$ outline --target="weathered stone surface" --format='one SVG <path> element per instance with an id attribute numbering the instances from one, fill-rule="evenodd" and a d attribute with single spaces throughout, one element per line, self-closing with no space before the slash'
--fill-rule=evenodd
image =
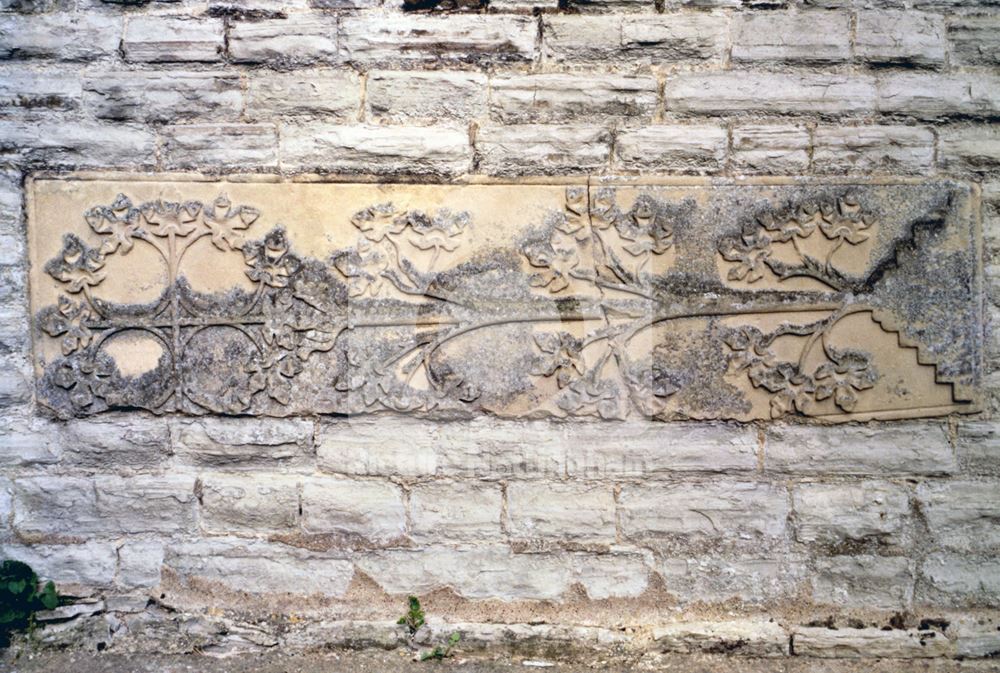
<path id="1" fill-rule="evenodd" d="M 216 62 L 221 60 L 224 47 L 224 25 L 221 19 L 197 19 L 184 17 L 138 16 L 130 19 L 126 27 L 122 44 L 123 53 L 127 61 L 140 62 Z"/>
<path id="2" fill-rule="evenodd" d="M 64 462 L 77 466 L 107 468 L 126 466 L 139 467 L 160 465 L 171 457 L 169 431 L 163 419 L 144 418 L 130 415 L 113 417 L 102 420 L 74 422 L 50 426 L 48 430 L 54 434 L 53 441 L 57 443 Z"/>
<path id="3" fill-rule="evenodd" d="M 120 18 L 90 15 L 70 16 L 54 14 L 50 15 L 27 16 L 7 15 L 0 16 L 0 58 L 50 58 L 60 60 L 88 62 L 113 55 L 117 51 L 121 38 L 122 22 Z"/>
<path id="4" fill-rule="evenodd" d="M 856 35 L 855 52 L 858 58 L 876 64 L 936 67 L 945 63 L 945 28 L 943 17 L 909 11 L 863 11 L 858 13 Z"/>
<path id="5" fill-rule="evenodd" d="M 195 588 L 207 585 L 250 594 L 289 594 L 302 596 L 317 595 L 328 597 L 339 597 L 344 595 L 354 573 L 351 562 L 284 545 L 264 542 L 221 539 L 177 544 L 167 548 L 164 565 L 178 580 Z"/>
<path id="6" fill-rule="evenodd" d="M 972 411 L 979 374 L 974 235 L 967 188 L 953 183 L 812 186 L 733 184 L 704 187 L 620 179 L 583 186 L 527 181 L 521 184 L 411 185 L 233 181 L 222 195 L 211 182 L 136 183 L 127 187 L 135 202 L 114 181 L 38 181 L 32 226 L 36 360 L 41 398 L 59 414 L 73 416 L 120 408 L 261 415 L 357 414 L 380 410 L 513 418 L 568 417 L 748 420 L 798 414 L 836 422 Z M 322 146 L 339 165 L 371 170 L 373 159 L 387 159 L 397 170 L 428 169 L 448 155 L 422 152 L 430 133 L 413 140 L 406 127 L 333 127 L 307 137 L 282 128 L 283 143 Z M 561 145 L 582 127 L 501 127 L 503 135 L 527 129 L 541 139 L 537 145 L 506 135 L 551 170 L 579 162 L 578 149 Z M 838 439 L 832 431 L 791 427 L 777 430 L 765 467 L 809 458 L 809 442 L 781 443 L 783 432 L 850 443 L 875 430 L 859 426 Z M 821 443 L 825 461 L 903 459 L 904 452 L 873 454 L 861 444 L 833 453 Z M 968 281 L 924 291 L 927 267 Z M 154 327 L 140 321 L 159 302 L 173 306 Z M 942 459 L 934 432 L 925 432 L 919 450 Z M 906 454 L 906 472 L 949 471 L 947 463 L 930 470 Z M 113 271 L 118 264 L 145 258 L 132 276 Z M 522 167 L 507 154 L 491 157 L 504 171 Z M 164 185 L 174 194 L 186 190 L 183 204 L 162 200 Z M 184 335 L 177 344 L 163 336 L 166 325 Z M 314 205 L 332 197 L 338 207 L 317 210 Z M 388 156 L 362 138 L 384 141 Z M 398 156 L 404 136 L 413 152 Z M 67 226 L 66 211 L 84 215 Z M 553 161 L 549 150 L 567 152 Z"/>
<path id="7" fill-rule="evenodd" d="M 338 54 L 337 24 L 334 16 L 315 14 L 290 14 L 287 18 L 250 22 L 238 22 L 231 27 L 228 34 L 228 52 L 233 61 L 244 63 L 264 63 L 284 66 L 336 62 Z"/>
<path id="8" fill-rule="evenodd" d="M 1000 134 L 994 126 L 979 126 L 943 129 L 940 133 L 938 154 L 940 166 L 952 170 L 980 172 L 995 171 L 1000 167 Z"/>
<path id="9" fill-rule="evenodd" d="M 988 118 L 996 116 L 1000 110 L 1000 78 L 991 75 L 943 74 L 894 74 L 881 76 L 878 81 L 877 109 L 883 113 L 904 115 L 929 120 L 952 117 L 975 117 Z"/>
<path id="10" fill-rule="evenodd" d="M 0 120 L 0 158 L 28 166 L 67 167 L 71 168 L 90 167 L 151 167 L 155 165 L 155 132 L 145 128 L 117 123 L 105 123 L 89 121 L 69 122 Z"/>
<path id="11" fill-rule="evenodd" d="M 490 111 L 494 120 L 508 124 L 561 122 L 581 118 L 589 121 L 602 118 L 650 121 L 656 108 L 658 88 L 656 78 L 649 76 L 546 74 L 492 77 L 490 84 Z"/>
<path id="12" fill-rule="evenodd" d="M 237 121 L 241 112 L 243 100 L 239 75 L 232 74 L 218 74 L 206 72 L 139 72 L 116 71 L 93 74 L 84 79 L 84 102 L 98 118 L 114 120 L 132 120 L 150 122 L 176 122 L 184 120 L 213 121 Z"/>
<path id="13" fill-rule="evenodd" d="M 303 481 L 301 500 L 302 526 L 309 533 L 329 534 L 378 543 L 392 542 L 402 537 L 405 531 L 405 513 L 400 489 L 396 486 L 382 481 L 345 479 L 328 476 Z"/>
<path id="14" fill-rule="evenodd" d="M 488 483 L 483 484 L 458 481 L 450 481 L 419 485 L 412 488 L 409 495 L 409 516 L 412 536 L 417 540 L 433 541 L 438 540 L 499 540 L 502 536 L 501 528 L 502 496 L 500 485 Z"/>
<path id="15" fill-rule="evenodd" d="M 965 616 L 951 622 L 946 633 L 955 645 L 955 652 L 958 657 L 979 658 L 995 658 L 1000 650 L 1000 625 L 997 618 Z"/>
<path id="16" fill-rule="evenodd" d="M 481 171 L 489 175 L 554 174 L 579 174 L 584 171 L 601 169 L 607 164 L 610 151 L 611 135 L 607 129 L 600 127 L 572 125 L 519 125 L 515 126 L 485 126 L 479 130 L 475 140 L 476 164 Z"/>
<path id="17" fill-rule="evenodd" d="M 82 90 L 79 77 L 76 73 L 68 73 L 63 70 L 48 69 L 44 70 L 28 70 L 21 66 L 0 69 L 0 109 L 31 110 L 75 109 L 79 107 L 82 97 Z"/>
<path id="18" fill-rule="evenodd" d="M 791 125 L 743 125 L 732 128 L 732 151 L 730 157 L 731 164 L 738 169 L 754 173 L 794 174 L 805 171 L 809 164 L 810 134 L 805 127 Z"/>
<path id="19" fill-rule="evenodd" d="M 485 117 L 487 97 L 487 77 L 482 73 L 462 72 L 377 71 L 368 74 L 367 80 L 366 99 L 369 114 L 374 121 L 405 124 L 436 124 L 446 120 L 463 120 Z"/>
<path id="20" fill-rule="evenodd" d="M 116 550 L 114 545 L 106 542 L 90 541 L 82 544 L 56 545 L 37 544 L 29 545 L 0 543 L 0 556 L 6 559 L 18 560 L 31 566 L 41 579 L 55 581 L 58 587 L 69 585 L 80 585 L 94 587 L 110 585 L 114 578 L 116 567 Z"/>
<path id="21" fill-rule="evenodd" d="M 841 556 L 817 559 L 812 580 L 812 597 L 815 602 L 843 608 L 906 609 L 911 603 L 914 585 L 914 576 L 909 559 L 904 557 L 862 555 L 858 556 Z"/>
<path id="22" fill-rule="evenodd" d="M 1000 63 L 1000 19 L 994 15 L 984 16 L 956 16 L 949 23 L 947 29 L 947 37 L 951 47 L 952 60 L 957 63 L 971 65 L 994 66 Z"/>
<path id="23" fill-rule="evenodd" d="M 483 59 L 493 63 L 530 61 L 533 56 L 537 24 L 528 17 L 493 15 L 453 15 L 445 17 L 426 17 L 398 14 L 362 14 L 345 16 L 341 21 L 340 34 L 344 36 L 342 47 L 345 60 L 358 64 L 376 63 L 382 66 L 394 63 L 404 66 L 414 66 L 430 63 L 474 63 Z"/>
<path id="24" fill-rule="evenodd" d="M 852 629 L 832 629 L 821 627 L 798 627 L 793 631 L 792 646 L 796 654 L 802 656 L 832 658 L 892 658 L 903 659 L 940 657 L 952 655 L 955 647 L 942 632 L 930 630 L 884 630 L 872 628 Z"/>
<path id="25" fill-rule="evenodd" d="M 783 487 L 763 482 L 740 482 L 722 480 L 714 482 L 623 486 L 619 499 L 623 535 L 631 540 L 669 536 L 724 538 L 744 537 L 762 539 L 782 537 L 785 532 L 785 522 L 789 512 L 788 493 Z"/>
<path id="26" fill-rule="evenodd" d="M 816 128 L 813 137 L 812 165 L 815 171 L 822 173 L 873 173 L 892 174 L 925 173 L 933 169 L 935 150 L 935 136 L 929 129 L 899 126 L 821 127 Z"/>
<path id="27" fill-rule="evenodd" d="M 256 533 L 289 530 L 297 525 L 299 505 L 298 482 L 294 477 L 267 475 L 218 475 L 210 474 L 200 477 L 200 520 L 203 529 L 213 533 Z"/>
<path id="28" fill-rule="evenodd" d="M 845 115 L 870 113 L 875 109 L 876 93 L 874 78 L 862 75 L 818 74 L 795 74 L 752 72 L 735 73 L 693 73 L 668 77 L 665 87 L 665 106 L 668 111 L 689 114 L 718 114 L 758 112 L 776 114 L 798 114 Z"/>
<path id="29" fill-rule="evenodd" d="M 312 421 L 296 419 L 232 419 L 207 417 L 198 419 L 175 420 L 172 424 L 172 443 L 178 456 L 192 465 L 218 467 L 227 469 L 263 466 L 271 468 L 307 466 L 311 464 L 313 427 Z"/>
<path id="30" fill-rule="evenodd" d="M 728 143 L 728 133 L 723 127 L 704 125 L 661 125 L 621 133 L 616 137 L 615 150 L 616 165 L 626 171 L 665 170 L 692 173 L 710 173 L 720 169 L 725 159 Z"/>
<path id="31" fill-rule="evenodd" d="M 850 18 L 848 14 L 820 11 L 738 15 L 734 22 L 733 33 L 732 60 L 737 61 L 779 61 L 813 63 L 835 63 L 848 60 L 850 56 Z"/>
<path id="32" fill-rule="evenodd" d="M 361 87 L 358 74 L 352 71 L 299 69 L 293 72 L 285 73 L 254 71 L 247 76 L 247 95 L 246 113 L 249 118 L 256 120 L 272 120 L 277 117 L 288 118 L 312 117 L 327 120 L 354 121 L 358 119 L 361 102 Z M 373 94 L 369 88 L 369 97 Z"/>
<path id="33" fill-rule="evenodd" d="M 848 541 L 873 540 L 893 544 L 902 542 L 902 535 L 909 511 L 908 493 L 901 487 L 886 483 L 869 481 L 845 485 L 808 483 L 797 486 L 792 490 L 796 523 L 796 538 L 803 542 L 838 543 Z"/>
<path id="34" fill-rule="evenodd" d="M 965 471 L 976 474 L 1000 474 L 1000 425 L 995 421 L 972 421 L 959 424 L 956 445 L 959 461 Z"/>
<path id="35" fill-rule="evenodd" d="M 244 170 L 276 168 L 278 161 L 278 139 L 277 128 L 272 124 L 200 124 L 169 126 L 163 129 L 161 149 L 164 165 L 172 169 L 197 168 L 232 166 Z"/>
<path id="36" fill-rule="evenodd" d="M 283 128 L 280 144 L 282 166 L 291 170 L 329 172 L 400 174 L 447 175 L 465 173 L 469 166 L 468 134 L 465 130 L 446 128 L 425 129 L 401 127 L 304 125 L 289 125 Z"/>
<path id="37" fill-rule="evenodd" d="M 687 13 L 679 13 L 659 16 L 647 14 L 640 17 L 612 17 L 557 15 L 546 15 L 542 24 L 543 57 L 547 62 L 572 64 L 579 63 L 608 63 L 615 59 L 644 63 L 721 58 L 725 48 L 727 29 L 725 18 L 718 16 Z"/>
<path id="38" fill-rule="evenodd" d="M 56 463 L 62 458 L 62 446 L 55 439 L 55 433 L 43 423 L 31 423 L 15 416 L 9 416 L 0 421 L 0 467 L 26 467 Z"/>
<path id="39" fill-rule="evenodd" d="M 725 652 L 733 655 L 755 657 L 780 657 L 788 654 L 789 636 L 782 627 L 773 621 L 755 620 L 731 621 L 681 622 L 655 627 L 651 633 L 657 650 L 665 652 L 675 652 L 688 654 L 702 652 Z"/>
<path id="40" fill-rule="evenodd" d="M 944 482 L 927 482 L 920 484 L 916 492 L 918 506 L 936 543 L 946 547 L 961 549 L 988 549 L 1000 547 L 1000 528 L 997 524 L 1000 519 L 1000 483 L 994 480 L 976 481 L 955 480 Z"/>
<path id="41" fill-rule="evenodd" d="M 609 485 L 588 486 L 569 483 L 545 482 L 516 482 L 507 484 L 507 505 L 508 531 L 512 537 L 526 539 L 548 539 L 581 543 L 604 544 L 613 544 L 616 538 L 615 501 L 613 490 Z"/>
<path id="42" fill-rule="evenodd" d="M 123 543 L 117 550 L 118 564 L 116 583 L 124 588 L 147 588 L 157 586 L 161 580 L 161 572 L 166 546 L 164 542 L 159 540 L 132 539 Z"/>
<path id="43" fill-rule="evenodd" d="M 862 475 L 950 474 L 956 471 L 958 466 L 945 429 L 941 424 L 897 424 L 892 425 L 825 428 L 812 428 L 788 425 L 770 428 L 765 447 L 765 469 L 782 472 L 855 474 Z"/>
<path id="44" fill-rule="evenodd" d="M 808 571 L 804 557 L 782 553 L 773 557 L 761 556 L 745 556 L 727 557 L 718 555 L 689 557 L 666 557 L 657 563 L 656 569 L 663 582 L 666 591 L 683 605 L 692 604 L 736 603 L 746 605 L 767 605 L 783 602 L 801 594 Z"/>
<path id="45" fill-rule="evenodd" d="M 931 555 L 920 565 L 921 577 L 926 585 L 918 584 L 918 592 L 917 599 L 922 603 L 932 602 L 937 605 L 981 605 L 996 606 L 1000 605 L 1000 563 L 994 555 L 978 556 L 949 553 L 936 553 Z"/>

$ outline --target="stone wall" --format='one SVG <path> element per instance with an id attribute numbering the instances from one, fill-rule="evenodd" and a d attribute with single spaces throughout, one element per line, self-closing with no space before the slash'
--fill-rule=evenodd
<path id="1" fill-rule="evenodd" d="M 242 2 L 67 0 L 1 0 L 0 5 L 0 359 L 0 556 L 25 560 L 82 603 L 51 617 L 42 640 L 115 650 L 206 651 L 332 645 L 397 647 L 409 638 L 395 623 L 409 594 L 421 595 L 433 628 L 417 635 L 429 644 L 458 629 L 466 646 L 585 648 L 632 652 L 727 652 L 735 656 L 981 658 L 1000 652 L 1000 427 L 995 420 L 1000 343 L 985 324 L 985 410 L 972 416 L 831 426 L 790 423 L 642 423 L 411 419 L 398 416 L 274 418 L 155 416 L 131 411 L 63 422 L 35 406 L 28 305 L 24 183 L 32 172 L 74 170 L 189 171 L 213 175 L 337 173 L 435 181 L 474 175 L 935 176 L 980 184 L 986 317 L 1000 310 L 995 259 L 1000 250 L 1000 104 L 1000 16 L 993 5 L 969 0 L 606 2 L 495 0 L 488 8 L 436 7 L 412 11 L 376 0 L 261 0 Z"/>

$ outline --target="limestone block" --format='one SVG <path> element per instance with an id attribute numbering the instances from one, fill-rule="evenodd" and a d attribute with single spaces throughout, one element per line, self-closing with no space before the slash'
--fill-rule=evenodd
<path id="1" fill-rule="evenodd" d="M 0 17 L 0 56 L 7 58 L 49 58 L 59 60 L 89 62 L 113 55 L 117 52 L 122 35 L 122 21 L 120 17 L 85 14 L 56 13 L 31 16 L 5 14 Z"/>
<path id="2" fill-rule="evenodd" d="M 549 14 L 544 16 L 542 26 L 543 57 L 546 62 L 570 65 L 582 64 L 601 65 L 618 62 L 640 64 L 665 63 L 687 60 L 721 59 L 725 49 L 728 27 L 725 17 L 706 14 L 688 13 L 672 13 L 663 15 L 647 14 L 623 17 Z"/>
<path id="3" fill-rule="evenodd" d="M 880 11 L 859 11 L 857 20 L 856 53 L 857 57 L 866 61 L 879 64 L 927 67 L 937 67 L 943 65 L 945 57 L 945 28 L 943 17 L 910 11 Z"/>
<path id="4" fill-rule="evenodd" d="M 584 171 L 601 171 L 607 163 L 610 151 L 611 133 L 603 127 L 572 125 L 517 125 L 507 126 L 491 125 L 480 128 L 475 140 L 476 161 L 480 171 L 488 175 L 551 174 L 579 174 Z"/>
<path id="5" fill-rule="evenodd" d="M 776 13 L 742 14 L 735 19 L 733 29 L 732 60 L 737 61 L 751 62 L 758 61 L 776 61 L 823 64 L 843 62 L 850 58 L 850 17 L 847 13 L 823 11 L 806 11 L 795 13 Z"/>
<path id="6" fill-rule="evenodd" d="M 948 23 L 947 36 L 950 46 L 953 63 L 969 65 L 995 66 L 1000 60 L 1000 20 L 996 16 L 956 16 Z"/>
<path id="7" fill-rule="evenodd" d="M 101 526 L 109 530 L 127 533 L 158 532 L 163 533 L 180 533 L 190 531 L 195 527 L 195 507 L 194 478 L 183 475 L 153 476 L 143 475 L 127 478 L 109 476 L 97 477 L 94 484 L 96 496 L 97 511 L 101 519 Z"/>
<path id="8" fill-rule="evenodd" d="M 1000 474 L 1000 425 L 995 421 L 967 421 L 959 424 L 957 441 L 956 445 L 959 460 L 966 472 L 978 474 Z"/>
<path id="9" fill-rule="evenodd" d="M 834 116 L 872 113 L 875 109 L 876 97 L 875 78 L 864 75 L 821 74 L 795 74 L 756 72 L 734 73 L 690 73 L 668 77 L 665 86 L 665 106 L 668 112 L 687 114 L 719 114 L 759 112 L 771 114 L 816 114 Z"/>
<path id="10" fill-rule="evenodd" d="M 832 473 L 864 475 L 902 475 L 913 474 L 936 475 L 955 473 L 958 467 L 945 428 L 940 424 L 895 423 L 890 425 L 822 428 L 787 425 L 773 427 L 768 431 L 765 447 L 765 469 L 789 473 L 812 474 Z"/>
<path id="11" fill-rule="evenodd" d="M 0 231 L 6 235 L 24 234 L 23 202 L 23 194 L 22 179 L 18 171 L 10 169 L 0 171 Z"/>
<path id="12" fill-rule="evenodd" d="M 615 163 L 625 171 L 664 170 L 691 173 L 711 173 L 720 169 L 724 164 L 728 143 L 728 133 L 724 127 L 704 125 L 655 125 L 636 130 L 621 133 L 616 137 L 615 150 Z"/>
<path id="13" fill-rule="evenodd" d="M 171 452 L 168 427 L 163 419 L 137 417 L 133 415 L 110 416 L 105 419 L 74 422 L 49 426 L 55 434 L 53 441 L 57 443 L 65 463 L 83 467 L 108 469 L 123 466 L 139 467 L 159 465 L 170 458 Z"/>
<path id="14" fill-rule="evenodd" d="M 4 120 L 0 122 L 0 158 L 23 165 L 72 168 L 101 167 L 134 168 L 155 166 L 155 133 L 150 129 L 119 123 L 108 123 L 88 121 L 26 121 Z"/>
<path id="15" fill-rule="evenodd" d="M 919 485 L 916 492 L 917 501 L 934 541 L 942 546 L 958 549 L 990 549 L 1000 546 L 1000 528 L 996 525 L 1000 515 L 1000 484 L 995 480 L 974 481 L 960 480 L 938 482 L 925 482 Z"/>
<path id="16" fill-rule="evenodd" d="M 883 113 L 903 115 L 930 120 L 953 117 L 973 117 L 986 118 L 995 117 L 1000 109 L 1000 77 L 980 74 L 925 74 L 896 73 L 881 76 L 878 81 L 877 109 Z"/>
<path id="17" fill-rule="evenodd" d="M 487 77 L 482 73 L 457 72 L 376 71 L 368 74 L 366 94 L 367 113 L 374 122 L 406 124 L 437 124 L 453 119 L 457 123 L 486 116 Z"/>
<path id="18" fill-rule="evenodd" d="M 1000 650 L 1000 626 L 996 617 L 984 616 L 975 617 L 976 616 L 961 616 L 957 619 L 952 621 L 946 632 L 949 637 L 955 644 L 955 652 L 958 657 L 969 658 L 988 658 L 995 657 Z"/>
<path id="19" fill-rule="evenodd" d="M 379 480 L 356 480 L 327 476 L 304 480 L 302 485 L 301 506 L 303 528 L 307 533 L 328 534 L 344 537 L 349 540 L 358 539 L 375 543 L 388 543 L 400 539 L 405 533 L 405 512 L 400 489 L 395 485 Z"/>
<path id="20" fill-rule="evenodd" d="M 805 557 L 783 553 L 772 557 L 753 555 L 723 556 L 716 554 L 709 556 L 667 556 L 658 561 L 656 569 L 667 591 L 682 605 L 692 604 L 707 605 L 737 602 L 747 605 L 769 605 L 786 601 L 801 594 L 808 572 Z"/>
<path id="21" fill-rule="evenodd" d="M 1000 132 L 991 126 L 973 126 L 971 127 L 943 128 L 940 133 L 938 156 L 941 167 L 953 171 L 986 172 L 996 171 L 1000 163 Z"/>
<path id="22" fill-rule="evenodd" d="M 892 174 L 927 173 L 933 168 L 935 148 L 934 135 L 929 129 L 899 126 L 821 127 L 814 131 L 813 140 L 814 146 L 812 160 L 813 170 L 820 173 L 877 173 Z"/>
<path id="23" fill-rule="evenodd" d="M 863 555 L 859 556 L 840 556 L 816 559 L 814 573 L 811 579 L 813 602 L 845 608 L 889 609 L 905 609 L 911 604 L 914 586 L 914 576 L 910 560 L 904 557 Z"/>
<path id="24" fill-rule="evenodd" d="M 162 142 L 161 149 L 164 165 L 170 169 L 205 168 L 228 166 L 247 171 L 265 168 L 276 168 L 278 161 L 278 135 L 276 126 L 272 124 L 197 124 L 193 125 L 174 125 L 165 127 L 161 133 Z"/>
<path id="25" fill-rule="evenodd" d="M 463 129 L 445 127 L 423 128 L 366 126 L 290 125 L 283 127 L 280 143 L 281 163 L 286 169 L 304 171 L 397 174 L 408 173 L 445 176 L 464 173 L 468 170 L 470 153 L 467 132 Z"/>
<path id="26" fill-rule="evenodd" d="M 87 587 L 98 587 L 109 586 L 114 579 L 116 567 L 116 550 L 114 545 L 106 542 L 89 541 L 79 544 L 54 545 L 40 544 L 27 545 L 0 543 L 0 557 L 20 561 L 29 565 L 42 580 L 56 582 L 57 588 L 69 585 L 81 585 Z"/>
<path id="27" fill-rule="evenodd" d="M 732 152 L 730 156 L 730 164 L 740 170 L 755 173 L 795 174 L 803 172 L 808 168 L 810 139 L 808 130 L 804 127 L 791 125 L 770 125 L 756 124 L 736 126 L 732 131 Z"/>
<path id="28" fill-rule="evenodd" d="M 201 528 L 213 533 L 254 533 L 291 530 L 297 525 L 299 504 L 298 481 L 293 477 L 264 474 L 243 474 L 239 475 L 205 474 L 200 477 Z"/>
<path id="29" fill-rule="evenodd" d="M 33 423 L 11 415 L 0 419 L 0 465 L 7 468 L 36 466 L 56 463 L 60 461 L 62 456 L 62 445 L 57 439 L 57 434 L 51 426 L 45 423 L 37 422 Z"/>
<path id="30" fill-rule="evenodd" d="M 167 548 L 164 564 L 180 581 L 187 583 L 206 583 L 231 591 L 258 595 L 279 594 L 290 594 L 298 596 L 318 595 L 329 598 L 343 597 L 354 574 L 352 564 L 348 561 L 285 545 L 266 542 L 219 539 L 207 541 L 188 542 L 172 545 Z"/>
<path id="31" fill-rule="evenodd" d="M 820 627 L 797 627 L 792 634 L 792 645 L 796 654 L 802 656 L 829 658 L 885 658 L 904 659 L 946 657 L 954 654 L 954 645 L 942 632 L 931 630 L 884 630 L 873 628 L 851 629 L 832 629 Z"/>
<path id="32" fill-rule="evenodd" d="M 789 512 L 788 493 L 783 487 L 763 482 L 740 482 L 727 479 L 702 483 L 623 485 L 619 499 L 623 535 L 630 539 L 639 539 L 672 536 L 724 538 L 730 537 L 779 538 L 785 534 L 785 522 Z"/>
<path id="33" fill-rule="evenodd" d="M 155 63 L 160 62 L 221 62 L 224 48 L 224 27 L 222 19 L 152 16 L 137 16 L 131 18 L 127 23 L 122 44 L 123 53 L 127 61 Z"/>
<path id="34" fill-rule="evenodd" d="M 262 467 L 274 468 L 307 466 L 311 464 L 313 421 L 301 419 L 235 419 L 204 417 L 196 419 L 176 419 L 171 424 L 172 443 L 179 458 L 190 464 L 228 469 Z"/>
<path id="35" fill-rule="evenodd" d="M 907 492 L 899 486 L 880 482 L 868 481 L 854 484 L 829 484 L 809 483 L 801 484 L 792 489 L 796 522 L 796 538 L 803 542 L 837 543 L 870 539 L 897 545 L 903 540 L 903 529 L 909 513 L 909 502 Z"/>
<path id="36" fill-rule="evenodd" d="M 656 649 L 663 652 L 674 652 L 686 654 L 705 652 L 725 652 L 732 655 L 755 657 L 780 657 L 788 654 L 789 636 L 782 627 L 773 621 L 755 620 L 717 621 L 681 622 L 654 627 L 652 634 Z"/>
<path id="37" fill-rule="evenodd" d="M 284 18 L 250 22 L 235 22 L 228 32 L 228 52 L 233 62 L 246 63 L 265 63 L 271 65 L 296 66 L 307 64 L 336 62 L 338 54 L 337 23 L 334 16 L 319 14 L 295 14 Z"/>
<path id="38" fill-rule="evenodd" d="M 501 540 L 501 528 L 502 494 L 498 484 L 456 482 L 437 482 L 414 486 L 410 492 L 409 499 L 411 530 L 413 538 L 419 541 L 436 542 L 447 540 Z"/>
<path id="39" fill-rule="evenodd" d="M 340 32 L 345 60 L 358 64 L 372 63 L 382 67 L 393 64 L 409 66 L 432 63 L 452 64 L 486 62 L 493 64 L 529 62 L 534 54 L 537 27 L 532 18 L 506 15 L 452 15 L 445 17 L 374 13 L 359 13 L 354 15 L 347 15 L 341 20 Z"/>
<path id="40" fill-rule="evenodd" d="M 928 556 L 921 566 L 921 577 L 927 585 L 918 585 L 917 601 L 922 604 L 949 605 L 961 606 L 966 605 L 980 605 L 995 606 L 1000 605 L 1000 563 L 994 555 L 976 556 L 970 554 L 936 553 Z"/>
<path id="41" fill-rule="evenodd" d="M 580 119 L 588 121 L 605 118 L 619 118 L 625 121 L 651 121 L 657 102 L 658 87 L 654 76 L 588 75 L 564 74 L 510 75 L 492 77 L 490 84 L 490 110 L 493 120 L 506 124 L 531 123 L 551 123 Z"/>
<path id="42" fill-rule="evenodd" d="M 162 540 L 154 539 L 128 539 L 118 547 L 118 566 L 116 578 L 116 584 L 128 589 L 141 588 L 148 588 L 157 586 L 161 580 L 161 570 L 167 545 Z"/>
<path id="43" fill-rule="evenodd" d="M 135 72 L 118 71 L 95 73 L 84 79 L 84 103 L 100 119 L 174 123 L 184 120 L 211 121 L 237 121 L 242 109 L 243 97 L 239 75 L 233 74 L 221 74 L 206 72 Z"/>
<path id="44" fill-rule="evenodd" d="M 548 482 L 512 482 L 507 485 L 507 503 L 508 529 L 511 537 L 526 539 L 546 539 L 598 544 L 614 544 L 616 535 L 614 490 L 608 485 L 593 486 L 570 483 Z"/>
<path id="45" fill-rule="evenodd" d="M 247 74 L 247 116 L 253 120 L 271 121 L 302 117 L 347 121 L 358 120 L 361 102 L 361 86 L 358 74 L 349 70 L 297 69 L 293 72 L 281 73 L 254 70 Z"/>
<path id="46" fill-rule="evenodd" d="M 22 65 L 0 69 L 0 109 L 23 111 L 40 110 L 70 110 L 79 108 L 82 98 L 82 87 L 77 73 L 63 69 L 26 70 Z"/>

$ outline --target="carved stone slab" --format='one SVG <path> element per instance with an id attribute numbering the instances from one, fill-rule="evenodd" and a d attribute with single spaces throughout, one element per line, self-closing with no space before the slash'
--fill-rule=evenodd
<path id="1" fill-rule="evenodd" d="M 158 413 L 275 415 L 393 413 L 559 417 L 750 420 L 794 416 L 832 421 L 923 416 L 975 410 L 982 346 L 976 192 L 968 185 L 946 181 L 886 183 L 590 181 L 546 183 L 440 185 L 269 181 L 249 182 L 84 176 L 30 181 L 31 300 L 39 403 L 66 417 L 113 409 L 144 409 Z"/>

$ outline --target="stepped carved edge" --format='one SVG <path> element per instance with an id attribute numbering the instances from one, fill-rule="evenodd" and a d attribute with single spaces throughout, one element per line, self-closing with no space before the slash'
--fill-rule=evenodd
<path id="1" fill-rule="evenodd" d="M 916 245 L 918 225 L 945 227 L 946 214 L 926 213 L 875 262 L 876 272 L 854 276 L 840 265 L 878 233 L 879 223 L 849 186 L 744 216 L 740 227 L 717 238 L 718 285 L 678 296 L 684 277 L 673 267 L 679 227 L 693 220 L 694 200 L 664 198 L 640 185 L 628 204 L 620 201 L 618 188 L 595 181 L 565 186 L 560 206 L 517 238 L 513 252 L 491 266 L 460 257 L 476 222 L 465 210 L 399 208 L 389 199 L 343 213 L 344 226 L 356 230 L 356 242 L 320 260 L 295 249 L 290 233 L 279 224 L 261 232 L 256 226 L 268 203 L 237 204 L 220 188 L 215 200 L 137 200 L 129 195 L 129 181 L 121 181 L 121 193 L 110 203 L 91 203 L 79 216 L 69 213 L 58 256 L 38 261 L 32 283 L 56 283 L 58 300 L 34 311 L 39 403 L 62 416 L 84 416 L 112 409 L 138 409 L 161 413 L 299 416 L 318 411 L 299 402 L 303 395 L 321 399 L 319 413 L 354 414 L 381 412 L 457 415 L 491 413 L 502 416 L 752 420 L 750 395 L 767 397 L 767 417 L 843 421 L 977 411 L 973 387 L 940 373 L 938 357 L 909 332 L 905 317 L 878 304 L 881 279 L 892 273 L 901 249 Z M 862 343 L 834 345 L 827 342 L 843 319 L 864 314 L 933 371 L 933 381 L 950 390 L 951 403 L 931 408 L 857 410 L 883 379 L 877 356 Z M 699 384 L 678 371 L 676 347 L 655 341 L 665 326 L 684 321 L 697 321 L 721 361 L 719 384 L 734 392 L 728 408 L 676 403 Z M 144 303 L 112 302 L 100 296 L 112 259 L 126 257 L 141 247 L 158 255 L 166 272 L 160 297 Z M 252 290 L 235 287 L 204 294 L 191 286 L 185 273 L 185 255 L 202 240 L 220 255 L 238 255 Z M 531 336 L 527 352 L 510 352 L 512 375 L 486 390 L 473 362 L 484 357 L 473 344 L 487 332 L 508 329 Z M 137 374 L 124 371 L 107 346 L 122 339 L 154 343 L 157 361 Z M 464 290 L 466 284 L 492 274 L 513 288 L 490 297 Z M 789 319 L 768 329 L 753 322 L 761 315 L 824 314 L 807 322 Z M 773 347 L 781 339 L 799 339 L 798 357 L 781 356 Z M 797 278 L 816 288 L 785 293 L 781 286 Z M 39 344 L 57 344 L 58 356 L 45 359 Z M 653 346 L 634 345 L 652 336 Z"/>

